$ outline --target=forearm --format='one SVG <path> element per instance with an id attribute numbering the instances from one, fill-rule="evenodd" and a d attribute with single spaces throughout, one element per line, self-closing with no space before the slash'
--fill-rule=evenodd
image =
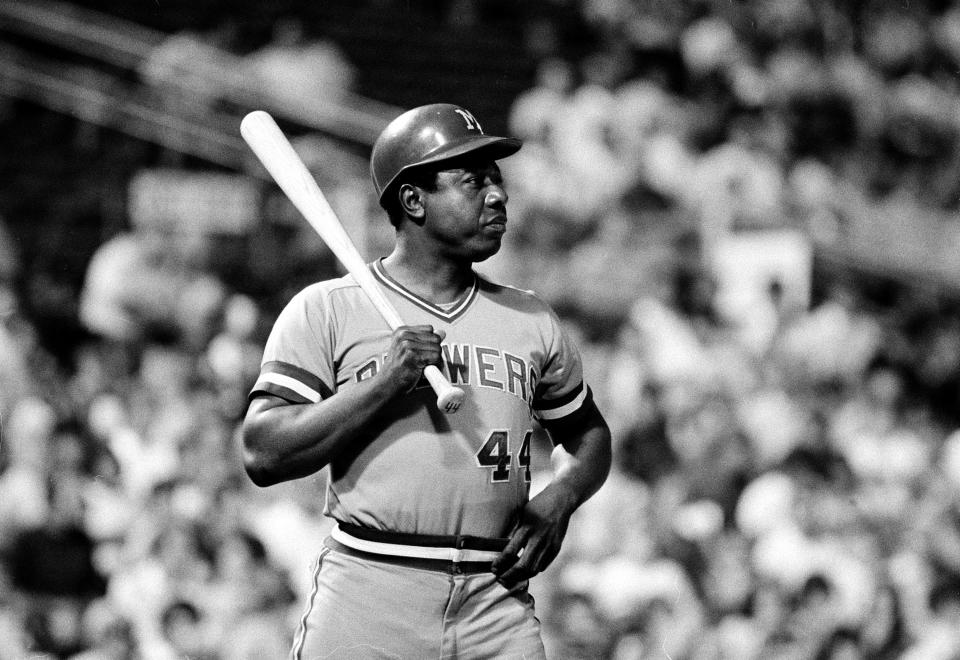
<path id="1" fill-rule="evenodd" d="M 611 442 L 609 429 L 599 412 L 594 407 L 580 424 L 559 426 L 549 430 L 551 437 L 557 445 L 553 453 L 554 477 L 546 487 L 526 504 L 511 535 L 510 540 L 493 567 L 494 572 L 504 584 L 513 584 L 531 577 L 542 571 L 553 561 L 560 549 L 570 517 L 575 510 L 601 487 L 609 472 L 611 461 Z"/>
<path id="2" fill-rule="evenodd" d="M 599 412 L 594 411 L 586 422 L 574 432 L 561 434 L 553 432 L 557 445 L 552 456 L 554 475 L 547 487 L 557 490 L 566 502 L 570 511 L 575 510 L 601 487 L 608 475 L 611 463 L 611 441 L 609 429 Z"/>
<path id="3" fill-rule="evenodd" d="M 326 466 L 347 448 L 366 441 L 370 436 L 369 429 L 387 404 L 397 395 L 396 385 L 386 379 L 375 377 L 320 402 L 309 404 L 287 404 L 273 397 L 257 398 L 251 404 L 242 428 L 243 458 L 248 474 L 257 485 L 265 486 L 310 475 Z"/>

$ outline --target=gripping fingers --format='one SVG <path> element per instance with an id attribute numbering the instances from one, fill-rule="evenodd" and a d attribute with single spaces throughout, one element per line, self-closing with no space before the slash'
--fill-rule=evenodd
<path id="1" fill-rule="evenodd" d="M 391 345 L 388 360 L 389 365 L 406 389 L 412 388 L 420 379 L 423 370 L 427 365 L 440 365 L 442 353 L 440 344 L 444 336 L 444 331 L 434 332 L 432 326 L 424 325 L 422 326 L 406 326 L 396 329 L 392 336 Z"/>
<path id="2" fill-rule="evenodd" d="M 402 356 L 412 355 L 420 368 L 430 364 L 438 364 L 441 354 L 441 347 L 442 335 L 434 332 L 431 326 L 415 326 L 406 330 L 402 329 L 398 330 L 397 342 Z"/>
<path id="3" fill-rule="evenodd" d="M 512 566 L 501 573 L 497 574 L 498 580 L 505 586 L 512 587 L 533 577 L 536 573 L 535 567 L 530 566 L 531 558 L 521 555 L 521 557 L 515 560 Z"/>
<path id="4" fill-rule="evenodd" d="M 493 562 L 492 570 L 502 584 L 511 586 L 528 579 L 536 573 L 535 566 L 531 565 L 535 558 L 531 546 L 529 528 L 521 527 L 515 532 L 510 541 L 497 560 Z"/>
<path id="5" fill-rule="evenodd" d="M 552 563 L 560 549 L 560 542 L 547 530 L 540 530 L 529 527 L 523 527 L 518 529 L 500 556 L 494 563 L 492 570 L 502 584 L 511 587 L 540 573 Z"/>

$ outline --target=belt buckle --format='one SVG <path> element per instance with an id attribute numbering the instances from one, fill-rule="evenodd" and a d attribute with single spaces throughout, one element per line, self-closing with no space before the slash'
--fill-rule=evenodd
<path id="1" fill-rule="evenodd" d="M 457 535 L 455 539 L 453 556 L 452 560 L 456 565 L 462 561 L 463 553 L 464 546 L 466 545 L 466 538 L 462 535 Z"/>
<path id="2" fill-rule="evenodd" d="M 461 536 L 457 536 L 455 542 L 451 555 L 452 569 L 453 574 L 460 575 L 464 573 L 461 563 L 463 560 L 463 552 L 464 538 Z"/>

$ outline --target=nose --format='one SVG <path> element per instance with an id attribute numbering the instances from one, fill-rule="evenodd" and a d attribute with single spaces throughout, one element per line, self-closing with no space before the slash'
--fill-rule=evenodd
<path id="1" fill-rule="evenodd" d="M 494 183 L 490 187 L 484 199 L 486 205 L 492 207 L 501 207 L 505 205 L 508 199 L 508 195 L 503 187 Z"/>

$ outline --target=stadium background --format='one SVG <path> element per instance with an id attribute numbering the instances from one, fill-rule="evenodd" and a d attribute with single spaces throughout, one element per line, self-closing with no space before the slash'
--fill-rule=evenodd
<path id="1" fill-rule="evenodd" d="M 488 129 L 525 138 L 522 153 L 503 163 L 511 194 L 511 229 L 503 252 L 481 268 L 497 278 L 537 291 L 558 308 L 583 347 L 590 381 L 615 433 L 616 467 L 608 484 L 575 518 L 562 556 L 533 585 L 549 651 L 557 658 L 956 658 L 960 652 L 960 306 L 960 176 L 960 9 L 947 2 L 560 0 L 514 3 L 503 0 L 322 2 L 13 2 L 0 7 L 0 512 L 0 658 L 281 658 L 300 609 L 309 561 L 325 530 L 316 496 L 324 475 L 268 490 L 254 489 L 240 472 L 234 435 L 266 330 L 281 305 L 305 283 L 337 273 L 336 263 L 258 168 L 236 133 L 243 112 L 262 107 L 278 116 L 365 253 L 373 258 L 391 243 L 365 174 L 370 137 L 400 108 L 440 100 L 463 103 Z"/>

